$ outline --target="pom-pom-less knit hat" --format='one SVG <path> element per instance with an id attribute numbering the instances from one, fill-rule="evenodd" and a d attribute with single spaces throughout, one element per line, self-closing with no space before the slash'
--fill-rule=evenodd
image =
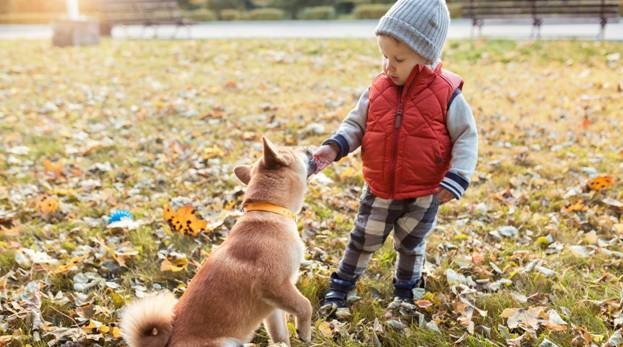
<path id="1" fill-rule="evenodd" d="M 398 0 L 380 20 L 375 31 L 376 35 L 387 35 L 395 38 L 405 43 L 417 53 L 427 59 L 432 63 L 437 62 L 440 58 L 442 49 L 446 40 L 450 18 L 447 6 L 445 0 Z"/>

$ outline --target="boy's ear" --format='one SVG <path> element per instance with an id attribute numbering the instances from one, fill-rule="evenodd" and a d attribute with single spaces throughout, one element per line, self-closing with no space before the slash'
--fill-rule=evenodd
<path id="1" fill-rule="evenodd" d="M 234 168 L 234 172 L 241 182 L 245 184 L 245 185 L 249 183 L 250 179 L 250 167 L 245 165 L 241 165 L 243 166 L 238 166 Z"/>
<path id="2" fill-rule="evenodd" d="M 272 142 L 265 137 L 262 137 L 264 146 L 263 154 L 263 158 L 265 166 L 269 169 L 276 168 L 282 166 L 287 166 L 288 164 L 286 160 L 277 152 L 276 147 Z"/>

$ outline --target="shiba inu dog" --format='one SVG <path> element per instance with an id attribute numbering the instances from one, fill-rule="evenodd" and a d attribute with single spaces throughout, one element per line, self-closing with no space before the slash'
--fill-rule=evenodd
<path id="1" fill-rule="evenodd" d="M 263 156 L 251 166 L 239 166 L 234 169 L 235 175 L 248 186 L 243 199 L 245 214 L 238 219 L 224 242 L 211 253 L 189 284 L 187 289 L 178 301 L 170 292 L 147 297 L 128 306 L 122 314 L 121 327 L 123 337 L 130 347 L 147 347 L 238 346 L 251 340 L 256 329 L 263 323 L 272 341 L 290 344 L 286 320 L 286 312 L 295 316 L 298 335 L 303 341 L 311 340 L 311 325 L 312 307 L 308 299 L 301 294 L 295 286 L 298 276 L 298 270 L 304 255 L 304 245 L 298 233 L 294 217 L 301 209 L 306 189 L 306 179 L 316 170 L 310 152 L 276 147 L 264 137 Z"/>

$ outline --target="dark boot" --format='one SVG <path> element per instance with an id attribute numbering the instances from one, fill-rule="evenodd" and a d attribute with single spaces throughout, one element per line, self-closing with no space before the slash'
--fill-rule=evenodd
<path id="1" fill-rule="evenodd" d="M 331 280 L 329 289 L 324 298 L 323 302 L 321 306 L 323 308 L 326 306 L 335 306 L 335 308 L 343 308 L 347 307 L 347 296 L 350 291 L 354 289 L 356 282 L 347 280 L 341 278 L 334 272 L 331 276 Z"/>
<path id="2" fill-rule="evenodd" d="M 394 296 L 402 300 L 409 301 L 413 301 L 413 288 L 425 288 L 426 284 L 425 276 L 424 278 L 423 274 L 420 279 L 412 281 L 406 282 L 394 280 Z"/>
<path id="3" fill-rule="evenodd" d="M 419 279 L 412 281 L 406 282 L 398 281 L 394 278 L 394 297 L 393 301 L 389 304 L 388 309 L 391 310 L 397 310 L 404 303 L 409 306 L 414 304 L 413 288 L 426 288 L 426 281 L 424 275 Z"/>

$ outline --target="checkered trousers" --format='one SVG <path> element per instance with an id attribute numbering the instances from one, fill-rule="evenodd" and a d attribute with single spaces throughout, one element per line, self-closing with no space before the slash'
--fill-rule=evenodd
<path id="1" fill-rule="evenodd" d="M 394 230 L 394 247 L 398 254 L 395 279 L 396 277 L 397 283 L 415 283 L 421 276 L 425 258 L 426 238 L 435 225 L 436 217 L 439 205 L 438 197 L 434 194 L 411 199 L 397 200 L 389 200 L 375 197 L 366 184 L 361 197 L 359 211 L 344 255 L 340 262 L 337 273 L 340 278 L 350 281 L 356 281 L 364 271 L 373 253 L 381 247 L 392 230 Z"/>

